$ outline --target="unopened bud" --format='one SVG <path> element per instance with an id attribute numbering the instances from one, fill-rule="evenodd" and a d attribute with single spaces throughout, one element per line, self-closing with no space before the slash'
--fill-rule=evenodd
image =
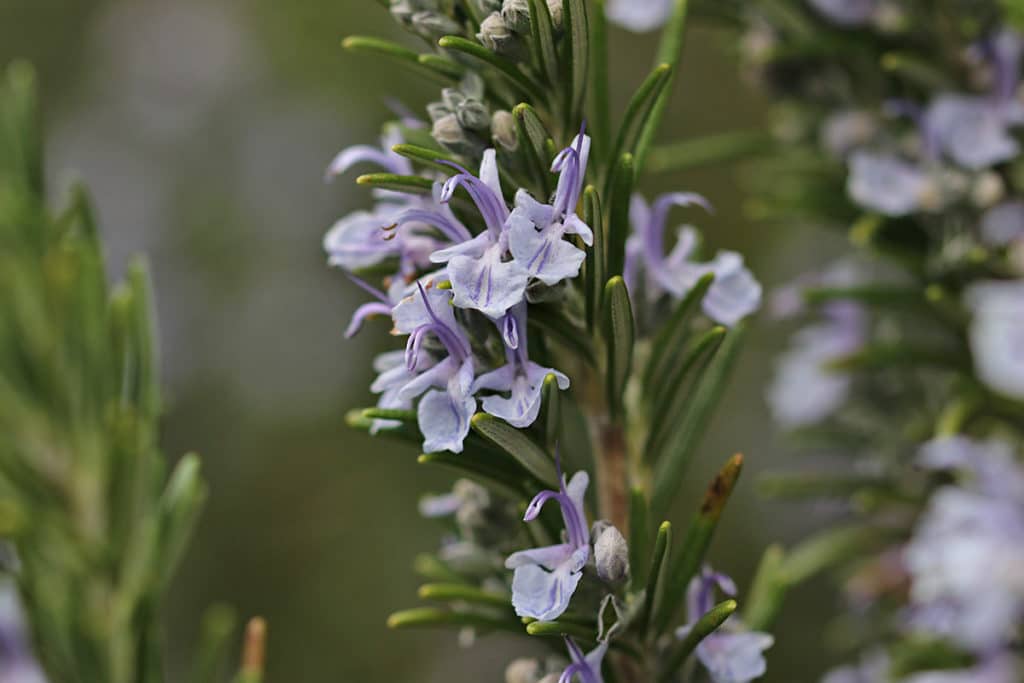
<path id="1" fill-rule="evenodd" d="M 629 552 L 628 545 L 625 539 L 616 527 L 606 522 L 599 522 L 594 525 L 593 531 L 595 564 L 599 578 L 607 583 L 616 584 L 626 579 L 629 573 Z"/>
<path id="2" fill-rule="evenodd" d="M 518 38 L 505 22 L 500 12 L 493 12 L 480 24 L 480 31 L 477 35 L 478 40 L 486 47 L 496 53 L 514 59 L 522 57 L 522 45 Z"/>
<path id="3" fill-rule="evenodd" d="M 531 19 L 528 0 L 504 0 L 501 12 L 502 17 L 508 27 L 516 33 L 525 35 L 530 32 Z"/>
<path id="4" fill-rule="evenodd" d="M 491 119 L 489 106 L 479 100 L 473 99 L 466 99 L 455 109 L 456 115 L 460 124 L 464 129 L 476 131 L 487 131 L 490 127 Z"/>
<path id="5" fill-rule="evenodd" d="M 424 11 L 415 13 L 411 19 L 411 25 L 414 31 L 421 36 L 432 41 L 436 40 L 444 36 L 460 32 L 460 26 L 455 21 L 448 17 L 435 12 Z"/>
<path id="6" fill-rule="evenodd" d="M 496 144 L 507 151 L 515 151 L 518 147 L 518 136 L 514 117 L 510 112 L 503 110 L 496 111 L 491 120 L 491 125 L 492 137 Z"/>
<path id="7" fill-rule="evenodd" d="M 440 118 L 435 121 L 432 129 L 432 135 L 438 143 L 447 147 L 464 144 L 467 140 L 465 134 L 456 114 L 450 113 Z"/>

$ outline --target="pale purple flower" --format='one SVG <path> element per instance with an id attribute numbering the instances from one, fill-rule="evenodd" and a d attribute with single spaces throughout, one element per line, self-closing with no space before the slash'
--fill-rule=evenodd
<path id="1" fill-rule="evenodd" d="M 778 357 L 775 375 L 767 391 L 767 399 L 775 419 L 783 426 L 790 429 L 818 423 L 836 412 L 847 401 L 852 382 L 848 374 L 828 369 L 829 363 L 843 356 L 856 352 L 864 343 L 868 329 L 868 316 L 862 306 L 851 301 L 833 301 L 821 307 L 819 320 L 796 333 L 789 348 Z M 772 311 L 778 318 L 790 318 L 807 313 L 803 292 L 810 287 L 851 287 L 864 280 L 860 264 L 848 261 L 838 261 L 819 273 L 805 275 L 775 292 L 772 298 Z"/>
<path id="2" fill-rule="evenodd" d="M 445 182 L 441 200 L 445 202 L 449 201 L 459 186 L 465 187 L 484 219 L 485 230 L 478 235 L 431 254 L 431 260 L 436 263 L 447 263 L 456 306 L 478 310 L 493 319 L 502 317 L 509 308 L 523 300 L 529 277 L 527 272 L 509 255 L 509 226 L 511 214 L 504 200 L 499 177 L 495 150 L 489 149 L 484 154 L 479 177 L 454 164 L 459 173 Z"/>
<path id="3" fill-rule="evenodd" d="M 571 662 L 558 679 L 558 683 L 571 683 L 574 679 L 579 683 L 603 683 L 604 681 L 601 671 L 603 660 L 607 652 L 609 645 L 607 640 L 598 643 L 597 647 L 590 652 L 585 654 L 572 638 L 566 637 L 566 643 Z"/>
<path id="4" fill-rule="evenodd" d="M 809 4 L 822 16 L 835 24 L 846 27 L 850 27 L 866 25 L 874 19 L 878 6 L 877 0 L 808 0 Z"/>
<path id="5" fill-rule="evenodd" d="M 380 354 L 373 360 L 373 368 L 379 374 L 371 386 L 371 391 L 379 396 L 377 407 L 384 409 L 409 410 L 413 407 L 413 400 L 404 396 L 401 390 L 417 377 L 417 373 L 430 368 L 436 362 L 431 354 L 420 350 L 415 366 L 415 370 L 410 370 L 407 364 L 406 352 L 401 350 Z M 402 424 L 396 420 L 374 419 L 369 433 L 376 434 L 384 429 L 397 428 Z"/>
<path id="6" fill-rule="evenodd" d="M 968 668 L 917 672 L 902 679 L 900 683 L 1019 683 L 1022 673 L 1019 663 L 1011 655 L 996 655 L 986 658 L 980 663 Z"/>
<path id="7" fill-rule="evenodd" d="M 847 191 L 851 198 L 862 207 L 892 217 L 904 216 L 920 208 L 930 186 L 927 175 L 915 166 L 893 155 L 859 150 L 850 155 Z"/>
<path id="8" fill-rule="evenodd" d="M 553 369 L 541 366 L 530 360 L 528 355 L 526 325 L 527 307 L 524 301 L 511 309 L 502 323 L 502 335 L 505 340 L 507 361 L 504 366 L 478 377 L 473 386 L 474 393 L 484 390 L 499 392 L 509 396 L 491 395 L 483 398 L 482 405 L 485 412 L 503 419 L 514 427 L 525 428 L 533 424 L 537 419 L 541 405 L 543 383 L 548 374 L 553 374 L 561 391 L 569 388 L 570 380 L 565 374 Z"/>
<path id="9" fill-rule="evenodd" d="M 8 580 L 0 584 L 0 683 L 46 683 L 46 678 L 34 657 L 28 635 L 28 631 L 20 601 L 15 588 Z"/>
<path id="10" fill-rule="evenodd" d="M 581 132 L 574 140 L 572 144 L 557 155 L 552 166 L 552 172 L 561 173 L 552 205 L 539 203 L 523 189 L 516 194 L 516 207 L 511 216 L 510 249 L 515 259 L 531 276 L 550 286 L 563 280 L 577 277 L 585 257 L 585 252 L 564 239 L 566 235 L 577 234 L 587 246 L 593 245 L 593 231 L 575 213 L 581 195 L 589 157 L 591 142 L 590 137 Z"/>
<path id="11" fill-rule="evenodd" d="M 986 211 L 981 218 L 980 233 L 982 242 L 989 246 L 999 247 L 1006 246 L 1024 237 L 1024 200 L 1010 200 L 999 204 Z"/>
<path id="12" fill-rule="evenodd" d="M 412 175 L 414 171 L 411 161 L 394 152 L 392 148 L 396 145 L 405 142 L 398 126 L 388 126 L 381 138 L 381 144 L 380 148 L 369 145 L 357 145 L 346 148 L 339 152 L 327 167 L 325 174 L 325 179 L 330 180 L 345 173 L 358 164 L 371 164 L 379 167 L 388 172 L 400 175 Z"/>
<path id="13" fill-rule="evenodd" d="M 966 303 L 973 313 L 969 336 L 975 369 L 980 380 L 997 392 L 1016 398 L 1024 398 L 1024 280 L 1008 281 L 990 281 L 973 285 L 966 294 Z"/>
<path id="14" fill-rule="evenodd" d="M 463 442 L 470 429 L 470 419 L 476 410 L 477 402 L 471 390 L 474 379 L 474 359 L 468 337 L 455 318 L 451 291 L 434 288 L 425 288 L 417 282 L 417 291 L 404 299 L 394 308 L 393 319 L 396 333 L 410 335 L 405 352 L 406 368 L 414 377 L 397 390 L 396 398 L 404 401 L 421 397 L 417 409 L 418 425 L 424 436 L 423 450 L 428 453 L 448 450 L 459 454 L 463 448 Z M 421 364 L 425 341 L 431 336 L 439 342 L 447 355 L 435 364 L 425 367 Z"/>
<path id="15" fill-rule="evenodd" d="M 866 111 L 854 109 L 845 109 L 829 115 L 822 124 L 820 132 L 820 144 L 828 151 L 837 158 L 844 158 L 852 151 L 868 143 L 878 130 L 878 121 L 874 115 Z"/>
<path id="16" fill-rule="evenodd" d="M 584 510 L 584 497 L 590 476 L 584 471 L 577 472 L 567 484 L 559 468 L 560 487 L 558 491 L 546 490 L 536 495 L 527 508 L 524 520 L 529 521 L 536 519 L 545 503 L 553 499 L 560 507 L 566 530 L 565 542 L 555 545 L 531 549 L 514 553 L 506 559 L 505 567 L 514 570 L 512 589 L 513 593 L 512 603 L 517 615 L 545 621 L 554 620 L 564 613 L 581 578 L 583 569 L 590 557 L 590 537 Z"/>
<path id="17" fill-rule="evenodd" d="M 830 671 L 821 679 L 821 683 L 887 683 L 891 680 L 888 674 L 890 666 L 889 658 L 883 650 L 873 650 L 864 655 L 857 664 L 837 668 Z"/>
<path id="18" fill-rule="evenodd" d="M 724 325 L 734 325 L 758 309 L 762 298 L 762 288 L 745 266 L 741 255 L 731 251 L 720 251 L 712 261 L 704 263 L 693 261 L 698 244 L 697 232 L 688 226 L 679 229 L 676 244 L 666 256 L 665 249 L 665 233 L 670 209 L 674 207 L 700 206 L 710 211 L 710 206 L 702 196 L 689 193 L 673 193 L 660 196 L 651 206 L 639 195 L 634 195 L 631 206 L 630 216 L 633 232 L 627 243 L 625 277 L 631 293 L 639 290 L 641 272 L 645 274 L 644 288 L 649 299 L 655 300 L 664 293 L 675 299 L 682 299 L 707 273 L 713 273 L 715 278 L 702 303 L 704 312 L 713 320 Z"/>
<path id="19" fill-rule="evenodd" d="M 912 578 L 910 628 L 948 637 L 978 653 L 989 653 L 1010 642 L 1024 612 L 1024 473 L 1012 447 L 999 441 L 979 442 L 961 436 L 929 442 L 922 447 L 919 463 L 928 468 L 961 471 L 959 483 L 942 487 L 933 495 L 904 553 L 904 563 Z"/>
<path id="20" fill-rule="evenodd" d="M 746 683 L 762 676 L 766 671 L 767 667 L 763 652 L 774 644 L 774 639 L 770 634 L 747 630 L 735 616 L 729 618 L 718 630 L 702 640 L 696 650 L 697 657 L 707 670 L 714 683 Z M 714 607 L 716 588 L 732 598 L 738 592 L 732 579 L 705 566 L 699 575 L 691 580 L 687 593 L 687 612 L 689 624 L 677 630 L 676 636 L 681 639 L 697 621 Z"/>
<path id="21" fill-rule="evenodd" d="M 992 92 L 984 96 L 949 94 L 940 95 L 934 100 L 925 116 L 926 125 L 937 144 L 957 163 L 970 170 L 979 170 L 1015 158 L 1021 149 L 1009 128 L 1024 124 L 1024 108 L 1017 98 L 1021 57 L 1024 46 L 1018 34 L 1005 30 L 979 46 L 996 72 Z"/>
<path id="22" fill-rule="evenodd" d="M 640 33 L 652 31 L 664 25 L 672 14 L 674 4 L 673 0 L 608 0 L 605 11 L 608 20 L 632 32 Z"/>

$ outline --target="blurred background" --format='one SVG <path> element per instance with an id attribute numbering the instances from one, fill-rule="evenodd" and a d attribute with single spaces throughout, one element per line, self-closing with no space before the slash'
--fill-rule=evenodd
<path id="1" fill-rule="evenodd" d="M 412 556 L 437 545 L 438 531 L 415 512 L 419 495 L 448 488 L 448 477 L 415 464 L 415 451 L 348 431 L 342 420 L 347 409 L 370 404 L 371 354 L 392 343 L 381 324 L 350 342 L 341 333 L 360 295 L 325 264 L 320 237 L 337 217 L 369 201 L 348 178 L 325 186 L 322 171 L 339 148 L 375 140 L 387 111 L 385 99 L 396 95 L 417 112 L 438 93 L 388 63 L 343 53 L 338 43 L 345 34 L 370 33 L 406 40 L 376 2 L 361 0 L 6 0 L 0 3 L 1 61 L 25 56 L 39 67 L 44 94 L 52 191 L 56 196 L 76 178 L 86 178 L 96 198 L 113 278 L 119 276 L 132 254 L 144 253 L 154 269 L 168 401 L 164 448 L 171 458 L 193 449 L 203 455 L 212 495 L 169 605 L 170 665 L 186 671 L 202 613 L 214 601 L 232 604 L 242 616 L 265 615 L 271 624 L 267 680 L 310 683 L 346 681 L 500 681 L 506 661 L 527 651 L 522 642 L 490 637 L 464 652 L 449 633 L 390 633 L 383 624 L 389 612 L 416 604 Z M 786 466 L 789 450 L 768 419 L 762 395 L 786 332 L 764 315 L 690 479 L 675 518 L 686 519 L 716 467 L 735 451 L 747 453 L 748 469 L 712 549 L 714 562 L 745 585 L 764 547 L 771 541 L 791 542 L 826 522 L 834 511 L 764 502 L 755 493 L 756 472 Z M 821 263 L 838 248 L 808 226 L 763 226 L 744 219 L 745 192 L 737 169 L 724 168 L 648 180 L 646 190 L 684 189 L 708 195 L 719 211 L 701 225 L 710 245 L 742 250 L 768 288 Z M 692 31 L 664 140 L 766 125 L 765 103 L 738 76 L 733 35 L 699 25 Z M 789 600 L 770 659 L 768 681 L 812 681 L 827 661 L 825 617 L 833 597 L 824 585 L 810 584 Z M 649 68 L 655 40 L 617 32 L 613 38 L 613 92 L 622 103 Z"/>

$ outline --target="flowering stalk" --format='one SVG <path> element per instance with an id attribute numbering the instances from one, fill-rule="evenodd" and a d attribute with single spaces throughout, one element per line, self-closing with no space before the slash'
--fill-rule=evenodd
<path id="1" fill-rule="evenodd" d="M 647 203 L 636 187 L 663 114 L 681 50 L 688 3 L 677 1 L 667 8 L 659 61 L 629 102 L 617 132 L 612 130 L 608 98 L 606 20 L 635 29 L 647 26 L 645 3 L 592 2 L 585 0 L 391 0 L 390 14 L 433 48 L 422 53 L 372 37 L 348 37 L 348 49 L 396 59 L 442 82 L 441 99 L 426 106 L 429 122 L 403 111 L 386 129 L 382 148 L 359 146 L 342 151 L 328 169 L 331 178 L 365 162 L 386 171 L 358 177 L 357 183 L 374 189 L 375 207 L 343 217 L 323 240 L 329 258 L 375 300 L 357 310 L 348 332 L 354 333 L 370 318 L 385 318 L 406 348 L 378 355 L 377 407 L 351 412 L 348 422 L 358 428 L 416 443 L 424 452 L 419 462 L 443 464 L 464 476 L 450 494 L 425 499 L 423 513 L 451 521 L 451 534 L 437 555 L 420 558 L 416 567 L 429 581 L 422 594 L 448 602 L 445 609 L 416 609 L 391 616 L 394 627 L 442 624 L 462 627 L 464 637 L 493 628 L 545 638 L 558 650 L 568 647 L 569 661 L 555 669 L 537 661 L 517 661 L 509 668 L 525 680 L 602 681 L 603 669 L 627 680 L 674 678 L 685 661 L 668 659 L 688 584 L 699 572 L 719 515 L 737 477 L 741 459 L 732 460 L 691 527 L 674 549 L 662 535 L 651 558 L 655 522 L 663 520 L 722 391 L 742 336 L 743 320 L 760 306 L 761 288 L 734 251 L 701 258 L 698 232 L 668 225 L 677 212 L 699 217 L 712 209 L 698 194 L 673 193 Z M 763 672 L 763 643 L 740 640 L 740 666 L 712 676 L 719 682 L 750 680 Z M 596 509 L 586 495 L 591 480 L 596 484 Z"/>

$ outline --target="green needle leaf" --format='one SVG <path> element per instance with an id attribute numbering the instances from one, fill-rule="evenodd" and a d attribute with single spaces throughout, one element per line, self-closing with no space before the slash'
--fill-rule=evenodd
<path id="1" fill-rule="evenodd" d="M 543 381 L 542 396 L 544 411 L 544 422 L 546 441 L 546 446 L 553 450 L 560 440 L 562 421 L 561 391 L 558 386 L 557 377 L 553 374 L 548 374 Z"/>
<path id="2" fill-rule="evenodd" d="M 207 496 L 207 487 L 201 478 L 199 457 L 195 454 L 188 454 L 179 461 L 172 473 L 160 503 L 161 547 L 160 569 L 164 582 L 168 582 L 183 554 L 195 523 Z"/>
<path id="3" fill-rule="evenodd" d="M 544 190 L 545 196 L 552 192 L 552 176 L 548 161 L 552 158 L 549 154 L 546 143 L 551 137 L 536 111 L 528 103 L 521 103 L 514 108 L 512 112 L 517 126 L 517 131 L 521 147 L 526 155 L 536 177 Z"/>
<path id="4" fill-rule="evenodd" d="M 651 150 L 648 163 L 644 170 L 647 173 L 667 173 L 733 162 L 767 154 L 775 149 L 776 143 L 770 135 L 760 131 L 736 131 L 687 140 L 656 147 Z"/>
<path id="5" fill-rule="evenodd" d="M 898 538 L 898 532 L 865 525 L 851 525 L 822 532 L 802 542 L 790 551 L 781 569 L 785 581 L 790 585 L 802 583 L 826 569 L 869 554 Z"/>
<path id="6" fill-rule="evenodd" d="M 365 409 L 362 412 L 363 417 L 371 420 L 376 419 L 389 420 L 412 423 L 416 423 L 417 419 L 416 412 L 412 410 L 392 409 L 387 409 L 374 407 Z"/>
<path id="7" fill-rule="evenodd" d="M 728 461 L 709 486 L 701 507 L 690 523 L 679 554 L 671 563 L 671 567 L 655 617 L 655 625 L 659 633 L 665 631 L 682 602 L 690 581 L 700 568 L 712 539 L 722 512 L 738 480 L 743 464 L 743 456 L 737 453 Z"/>
<path id="8" fill-rule="evenodd" d="M 544 101 L 545 98 L 543 88 L 527 75 L 513 62 L 498 55 L 479 44 L 457 36 L 444 36 L 438 41 L 438 45 L 442 48 L 453 50 L 473 57 L 493 67 L 524 94 L 529 96 L 537 101 Z"/>
<path id="9" fill-rule="evenodd" d="M 648 555 L 650 542 L 648 507 L 644 492 L 640 487 L 634 487 L 630 494 L 629 532 L 630 574 L 631 587 L 634 591 L 646 583 L 648 572 Z"/>
<path id="10" fill-rule="evenodd" d="M 435 56 L 421 60 L 420 54 L 392 41 L 369 36 L 349 36 L 342 41 L 343 48 L 351 52 L 386 57 L 413 68 L 417 72 L 432 77 L 443 84 L 447 84 L 458 79 L 461 69 L 457 64 L 441 57 Z M 441 61 L 445 63 L 442 67 Z"/>
<path id="11" fill-rule="evenodd" d="M 626 242 L 631 231 L 630 210 L 635 179 L 635 168 L 633 156 L 627 153 L 619 158 L 612 173 L 610 185 L 606 250 L 606 273 L 610 276 L 622 275 L 624 271 Z"/>
<path id="12" fill-rule="evenodd" d="M 526 624 L 526 631 L 529 635 L 547 637 L 559 637 L 570 636 L 580 638 L 592 642 L 596 641 L 596 635 L 593 629 L 577 624 L 564 621 L 534 621 Z"/>
<path id="13" fill-rule="evenodd" d="M 718 604 L 696 622 L 681 641 L 675 645 L 667 659 L 665 667 L 658 681 L 667 683 L 676 679 L 676 673 L 688 657 L 704 639 L 716 631 L 736 610 L 738 606 L 737 601 L 729 599 Z"/>
<path id="14" fill-rule="evenodd" d="M 504 593 L 484 590 L 462 583 L 435 583 L 421 586 L 418 592 L 420 599 L 450 602 L 463 602 L 511 609 L 511 597 Z"/>
<path id="15" fill-rule="evenodd" d="M 555 489 L 559 486 L 557 472 L 552 458 L 539 446 L 522 431 L 517 429 L 500 419 L 485 413 L 477 413 L 471 420 L 472 429 L 494 445 L 510 455 L 541 482 Z"/>
<path id="16" fill-rule="evenodd" d="M 586 98 L 590 51 L 588 14 L 584 0 L 563 0 L 564 19 L 566 26 L 565 37 L 567 41 L 568 73 L 570 86 L 567 90 L 569 97 L 566 108 L 567 115 L 566 128 L 570 130 L 579 127 L 582 122 L 582 112 Z"/>
<path id="17" fill-rule="evenodd" d="M 556 85 L 559 80 L 559 65 L 553 30 L 553 23 L 546 0 L 528 0 L 531 20 L 531 32 L 534 61 L 542 71 L 549 85 Z"/>
<path id="18" fill-rule="evenodd" d="M 665 520 L 660 526 L 655 541 L 655 546 L 650 558 L 642 611 L 638 619 L 639 628 L 641 633 L 646 634 L 652 614 L 660 610 L 659 590 L 663 590 L 663 583 L 668 577 L 669 554 L 671 549 L 671 523 Z"/>
<path id="19" fill-rule="evenodd" d="M 745 329 L 742 324 L 729 332 L 702 378 L 678 427 L 670 433 L 659 450 L 661 454 L 656 465 L 651 507 L 655 517 L 663 517 L 679 489 L 679 485 L 686 467 L 703 434 L 722 395 L 744 337 Z"/>
<path id="20" fill-rule="evenodd" d="M 681 59 L 688 12 L 688 0 L 675 0 L 674 9 L 669 21 L 663 30 L 661 41 L 655 63 L 674 65 L 677 69 Z M 660 127 L 671 94 L 672 76 L 662 90 L 645 122 L 636 150 L 637 169 L 643 169 L 646 158 Z"/>
<path id="21" fill-rule="evenodd" d="M 607 21 L 605 11 L 605 0 L 594 0 L 594 11 L 590 14 L 591 55 L 592 113 L 591 117 L 596 156 L 606 163 L 609 158 L 605 156 L 605 150 L 609 150 L 611 121 L 609 90 L 609 76 L 607 34 Z"/>
<path id="22" fill-rule="evenodd" d="M 521 633 L 522 625 L 518 620 L 507 618 L 501 618 L 480 613 L 460 611 L 451 611 L 434 608 L 423 607 L 404 610 L 393 614 L 387 618 L 387 626 L 392 629 L 421 628 L 454 628 L 471 627 L 489 630 L 509 631 L 515 633 Z"/>
<path id="23" fill-rule="evenodd" d="M 632 367 L 635 327 L 629 296 L 625 283 L 621 276 L 616 276 L 609 280 L 605 288 L 605 301 L 603 329 L 607 351 L 607 381 L 608 403 L 613 417 L 623 414 L 623 398 Z"/>
<path id="24" fill-rule="evenodd" d="M 421 454 L 416 461 L 424 465 L 430 464 L 439 465 L 456 472 L 461 476 L 474 480 L 497 493 L 513 500 L 518 500 L 524 497 L 526 488 L 522 485 L 523 479 L 510 474 L 499 462 L 490 462 L 484 457 L 479 457 L 466 452 L 459 454 L 445 452 L 441 453 Z"/>
<path id="25" fill-rule="evenodd" d="M 604 285 L 607 281 L 605 270 L 605 246 L 607 237 L 600 199 L 596 187 L 588 184 L 583 193 L 583 220 L 594 232 L 594 243 L 592 247 L 587 248 L 587 257 L 584 263 L 585 272 L 584 274 L 587 327 L 588 331 L 593 331 L 595 323 L 602 309 Z"/>
<path id="26" fill-rule="evenodd" d="M 752 581 L 743 614 L 743 623 L 753 631 L 764 631 L 770 627 L 781 609 L 782 603 L 788 588 L 788 583 L 783 574 L 785 554 L 781 546 L 772 544 L 765 551 Z"/>
<path id="27" fill-rule="evenodd" d="M 637 145 L 641 132 L 644 128 L 658 99 L 671 81 L 672 67 L 668 64 L 661 64 L 654 69 L 642 83 L 632 97 L 627 106 L 622 123 L 613 146 L 611 159 L 617 159 L 622 154 L 627 152 L 635 154 Z"/>
<path id="28" fill-rule="evenodd" d="M 696 311 L 714 280 L 714 273 L 707 273 L 694 285 L 674 310 L 670 319 L 662 326 L 652 344 L 650 356 L 645 369 L 643 384 L 645 388 L 651 388 L 660 377 L 664 377 L 675 355 L 682 346 L 688 334 L 688 328 L 692 315 Z"/>
<path id="29" fill-rule="evenodd" d="M 375 173 L 363 175 L 357 178 L 357 184 L 378 189 L 384 189 L 416 195 L 431 195 L 433 190 L 433 181 L 429 178 L 388 173 Z"/>

